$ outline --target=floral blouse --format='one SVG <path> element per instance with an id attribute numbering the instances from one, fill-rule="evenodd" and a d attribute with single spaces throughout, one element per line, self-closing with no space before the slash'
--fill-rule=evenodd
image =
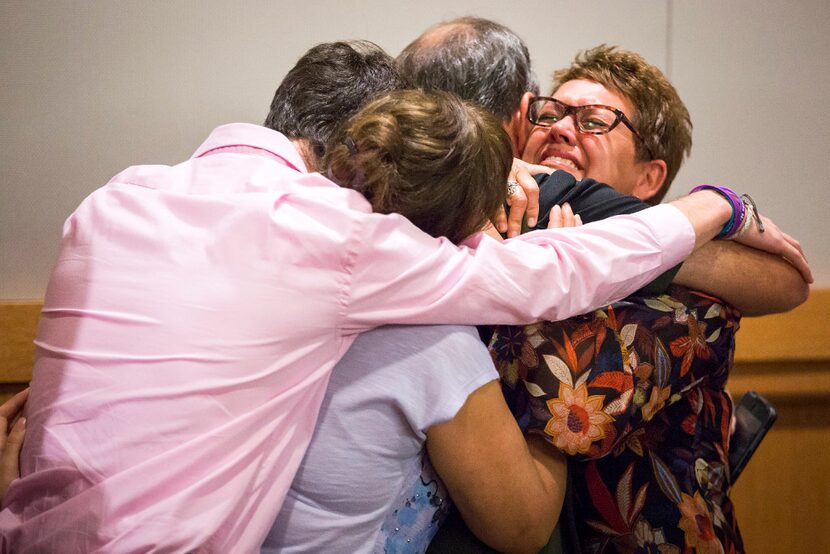
<path id="1" fill-rule="evenodd" d="M 572 458 L 570 472 L 576 529 L 582 552 L 743 552 L 743 545 L 729 498 L 728 447 L 733 405 L 724 386 L 733 363 L 734 339 L 741 318 L 735 310 L 710 297 L 674 286 L 668 295 L 656 297 L 632 297 L 591 314 L 560 322 L 542 322 L 527 327 L 497 327 L 490 351 L 500 373 L 509 404 L 523 429 L 540 434 Z"/>

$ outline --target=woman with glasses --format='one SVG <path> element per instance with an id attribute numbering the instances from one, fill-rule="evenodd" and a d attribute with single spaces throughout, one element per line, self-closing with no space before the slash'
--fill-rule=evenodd
<path id="1" fill-rule="evenodd" d="M 743 551 L 743 545 L 728 494 L 730 483 L 728 455 L 732 402 L 724 387 L 730 371 L 740 313 L 719 299 L 675 287 L 666 295 L 667 278 L 647 290 L 596 312 L 560 322 L 497 329 L 491 349 L 516 415 L 529 429 L 569 455 L 569 479 L 574 491 L 568 510 L 574 539 L 585 551 L 644 551 L 679 552 L 693 547 L 701 551 Z M 661 201 L 691 146 L 691 123 L 686 108 L 665 76 L 635 53 L 603 46 L 581 53 L 570 67 L 556 73 L 552 96 L 533 98 L 526 113 L 532 126 L 523 159 L 562 170 L 540 180 L 540 209 L 568 199 L 585 222 L 617 213 L 635 211 Z M 717 257 L 704 258 L 704 263 L 719 264 Z M 627 200 L 614 200 L 622 192 Z"/>

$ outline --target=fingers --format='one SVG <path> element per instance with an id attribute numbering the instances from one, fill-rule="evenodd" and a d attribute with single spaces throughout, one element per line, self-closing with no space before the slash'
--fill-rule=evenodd
<path id="1" fill-rule="evenodd" d="M 554 205 L 549 214 L 549 222 L 547 227 L 548 229 L 559 228 L 563 227 L 562 220 L 562 208 L 558 205 Z"/>
<path id="2" fill-rule="evenodd" d="M 509 213 L 507 219 L 507 234 L 509 238 L 514 237 L 519 235 L 521 231 L 521 225 L 528 203 L 528 198 L 521 183 L 519 187 L 514 189 L 513 193 L 508 197 L 507 202 L 510 207 Z M 538 194 L 537 196 L 537 213 L 538 211 Z"/>
<path id="3" fill-rule="evenodd" d="M 551 209 L 549 218 L 548 229 L 554 228 L 573 227 L 582 225 L 582 221 L 579 215 L 574 214 L 571 207 L 568 203 L 564 203 L 562 206 L 556 205 Z"/>
<path id="4" fill-rule="evenodd" d="M 26 417 L 19 417 L 12 427 L 12 429 L 7 438 L 3 448 L 3 455 L 10 453 L 14 454 L 15 458 L 18 458 L 22 446 L 26 428 Z"/>
<path id="5" fill-rule="evenodd" d="M 562 206 L 562 211 L 563 227 L 572 227 L 576 226 L 576 217 L 569 203 L 564 203 Z"/>
<path id="6" fill-rule="evenodd" d="M 492 223 L 488 223 L 482 230 L 482 232 L 491 237 L 501 242 L 503 239 L 501 235 Z"/>
<path id="7" fill-rule="evenodd" d="M 21 412 L 28 396 L 28 389 L 25 389 L 4 403 L 0 408 L 0 418 L 2 418 L 2 431 L 0 439 L 0 501 L 4 497 L 10 483 L 20 476 L 19 459 L 25 434 L 26 422 L 25 417 L 17 417 Z M 17 418 L 9 432 L 9 423 Z"/>
<path id="8" fill-rule="evenodd" d="M 527 225 L 531 228 L 535 227 L 538 221 L 539 209 L 539 190 L 538 185 L 531 173 L 524 168 L 519 168 L 515 173 L 515 178 L 525 194 L 527 200 L 526 211 Z M 521 219 L 519 219 L 519 225 L 521 225 Z"/>
<path id="9" fill-rule="evenodd" d="M 774 222 L 767 217 L 761 216 L 765 230 L 762 234 L 755 225 L 737 241 L 746 245 L 783 257 L 797 269 L 807 283 L 813 283 L 813 278 L 810 266 L 799 242 L 788 234 L 782 232 Z"/>
<path id="10" fill-rule="evenodd" d="M 0 441 L 4 440 L 6 434 L 13 420 L 21 413 L 29 394 L 29 389 L 27 388 L 19 392 L 0 406 L 0 427 L 2 427 L 3 435 L 2 439 Z M 0 442 L 0 447 L 2 447 L 2 442 Z"/>
<path id="11" fill-rule="evenodd" d="M 784 243 L 783 257 L 789 261 L 799 271 L 806 282 L 812 284 L 814 280 L 810 266 L 802 247 L 799 241 L 790 235 L 782 231 L 772 221 L 761 215 L 765 228 L 774 228 L 782 236 Z"/>
<path id="12" fill-rule="evenodd" d="M 514 158 L 513 165 L 511 173 L 525 193 L 528 201 L 527 208 L 527 218 L 528 226 L 532 228 L 537 224 L 539 213 L 539 190 L 538 185 L 533 175 L 541 173 L 551 174 L 552 169 L 544 166 L 530 164 L 519 159 Z"/>
<path id="13" fill-rule="evenodd" d="M 25 434 L 26 422 L 26 417 L 19 417 L 15 423 L 2 448 L 2 452 L 0 452 L 0 500 L 1 502 L 6 493 L 11 482 L 20 477 L 20 454 L 22 447 Z"/>
<path id="14" fill-rule="evenodd" d="M 517 236 L 521 231 L 523 218 L 526 217 L 528 226 L 532 228 L 537 224 L 539 212 L 539 188 L 532 174 L 543 172 L 536 169 L 542 167 L 545 172 L 549 173 L 549 169 L 542 166 L 533 166 L 521 160 L 514 158 L 509 180 L 515 182 L 520 186 L 507 198 L 510 211 L 504 226 L 496 225 L 500 231 L 507 232 L 508 237 Z"/>
<path id="15" fill-rule="evenodd" d="M 757 227 L 753 229 L 760 237 L 764 237 L 769 233 L 769 239 L 780 244 L 778 253 L 793 265 L 801 274 L 806 283 L 813 283 L 814 281 L 811 269 L 799 241 L 788 234 L 783 232 L 772 220 L 765 216 L 761 216 L 765 230 L 764 233 L 757 232 Z"/>
<path id="16" fill-rule="evenodd" d="M 503 206 L 501 206 L 498 211 L 493 221 L 493 224 L 497 230 L 501 233 L 507 232 L 508 225 L 507 224 L 507 216 L 505 210 Z"/>
<path id="17" fill-rule="evenodd" d="M 554 169 L 546 166 L 528 163 L 518 159 L 514 159 L 514 168 L 516 160 L 517 161 L 521 162 L 523 168 L 527 171 L 532 175 L 535 175 L 543 173 L 550 175 L 549 174 L 553 173 Z"/>
<path id="18" fill-rule="evenodd" d="M 787 260 L 799 271 L 806 282 L 810 284 L 814 283 L 814 279 L 808 262 L 799 243 L 787 235 L 783 235 L 788 239 L 783 256 Z"/>
<path id="19" fill-rule="evenodd" d="M 783 239 L 799 252 L 803 257 L 804 253 L 799 241 L 790 235 L 784 232 L 771 220 L 765 216 L 759 216 L 762 221 L 765 229 L 773 229 L 782 235 Z"/>
<path id="20" fill-rule="evenodd" d="M 19 456 L 22 448 L 26 427 L 26 417 L 20 417 L 16 421 L 7 437 L 4 445 L 0 454 L 0 476 L 7 475 L 11 475 L 16 479 L 19 475 Z"/>

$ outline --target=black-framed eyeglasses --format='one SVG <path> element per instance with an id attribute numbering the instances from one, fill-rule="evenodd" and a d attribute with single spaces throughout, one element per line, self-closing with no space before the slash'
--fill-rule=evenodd
<path id="1" fill-rule="evenodd" d="M 631 122 L 621 110 L 605 105 L 598 104 L 575 106 L 571 106 L 551 97 L 538 96 L 532 99 L 529 105 L 527 115 L 528 120 L 535 125 L 546 127 L 550 127 L 571 114 L 574 119 L 576 129 L 582 133 L 597 135 L 601 135 L 611 132 L 621 122 L 641 141 L 652 159 L 656 159 L 653 152 Z"/>

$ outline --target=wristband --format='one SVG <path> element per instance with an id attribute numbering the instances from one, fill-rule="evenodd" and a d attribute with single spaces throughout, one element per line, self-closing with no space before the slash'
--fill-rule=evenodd
<path id="1" fill-rule="evenodd" d="M 691 189 L 690 194 L 702 190 L 712 190 L 718 193 L 725 198 L 732 208 L 732 214 L 730 218 L 716 237 L 719 239 L 729 239 L 735 237 L 743 228 L 746 221 L 747 209 L 741 197 L 730 188 L 706 184 L 703 184 Z"/>
<path id="2" fill-rule="evenodd" d="M 746 211 L 746 216 L 744 224 L 738 229 L 736 233 L 729 238 L 733 240 L 739 239 L 751 228 L 753 219 L 756 223 L 759 234 L 765 232 L 765 229 L 755 202 L 748 194 L 744 194 L 740 196 Z"/>
<path id="3" fill-rule="evenodd" d="M 753 205 L 746 201 L 743 196 L 741 198 L 746 210 L 746 216 L 743 223 L 739 228 L 735 229 L 735 232 L 729 236 L 727 240 L 738 240 L 750 229 L 755 214 Z"/>

